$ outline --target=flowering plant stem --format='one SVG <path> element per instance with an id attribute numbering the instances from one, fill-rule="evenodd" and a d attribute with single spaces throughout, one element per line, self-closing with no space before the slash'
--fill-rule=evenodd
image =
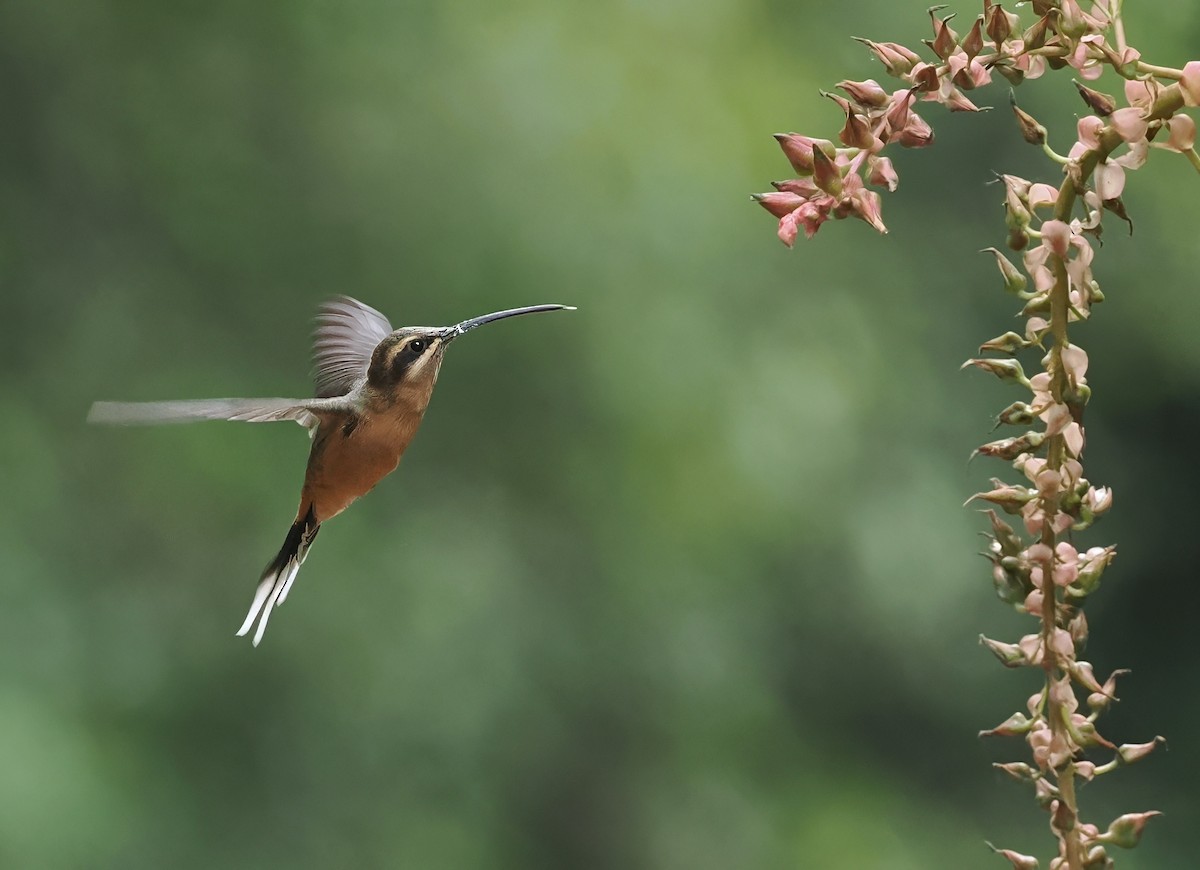
<path id="1" fill-rule="evenodd" d="M 933 62 L 897 43 L 860 40 L 903 86 L 890 92 L 873 80 L 839 82 L 846 97 L 824 93 L 845 113 L 839 143 L 792 133 L 775 135 L 798 177 L 774 183 L 775 191 L 753 197 L 779 220 L 778 236 L 790 247 L 802 229 L 811 238 L 827 220 L 858 217 L 884 233 L 880 196 L 870 186 L 896 190 L 899 175 L 884 151 L 895 144 L 916 149 L 934 144 L 934 132 L 915 110 L 917 101 L 937 101 L 953 111 L 978 111 L 965 92 L 987 84 L 997 72 L 1015 85 L 1051 70 L 1070 68 L 1086 81 L 1095 80 L 1107 67 L 1123 78 L 1126 105 L 1076 80 L 1075 87 L 1093 113 L 1077 121 L 1077 139 L 1065 156 L 1049 148 L 1047 127 L 1012 103 L 1022 138 L 1040 147 L 1065 176 L 1058 187 L 1003 174 L 1008 248 L 1020 255 L 1019 266 L 991 247 L 1006 289 L 1023 302 L 1024 333 L 1007 332 L 983 344 L 979 350 L 1005 356 L 982 356 L 965 363 L 1032 392 L 1031 401 L 1014 403 L 999 414 L 998 424 L 1042 427 L 980 446 L 976 453 L 1009 461 L 1027 480 L 1017 485 L 993 478 L 991 490 L 973 496 L 1021 519 L 1024 536 L 989 508 L 991 580 L 1000 599 L 1038 620 L 1038 629 L 1013 643 L 980 638 L 1006 667 L 1038 667 L 1046 674 L 1043 688 L 1028 700 L 1027 709 L 980 735 L 1023 736 L 1034 761 L 996 765 L 1018 781 L 1033 784 L 1036 801 L 1048 811 L 1058 847 L 1050 870 L 1113 867 L 1109 847 L 1133 848 L 1154 811 L 1123 814 L 1104 830 L 1080 819 L 1077 786 L 1150 754 L 1163 740 L 1117 746 L 1100 735 L 1094 723 L 1114 701 L 1118 669 L 1100 684 L 1090 663 L 1078 658 L 1089 634 L 1083 606 L 1116 554 L 1113 546 L 1077 550 L 1072 540 L 1112 506 L 1111 489 L 1094 486 L 1083 476 L 1084 410 L 1092 394 L 1086 380 L 1088 355 L 1070 340 L 1069 325 L 1086 319 L 1104 298 L 1091 267 L 1106 211 L 1129 222 L 1121 196 L 1128 172 L 1143 166 L 1152 147 L 1180 153 L 1199 171 L 1194 121 L 1181 110 L 1200 104 L 1200 60 L 1176 69 L 1147 63 L 1127 43 L 1120 0 L 1095 0 L 1086 13 L 1078 0 L 1031 0 L 1037 20 L 1023 30 L 1018 16 L 986 0 L 982 12 L 962 38 L 931 8 Z M 1043 350 L 1042 371 L 1028 378 L 1016 354 L 1035 347 Z M 1037 868 L 1038 859 L 1009 849 L 993 849 L 1016 868 Z M 1099 765 L 1087 756 L 1098 749 L 1114 753 Z M 1080 712 L 1079 692 L 1085 693 L 1089 715 Z"/>

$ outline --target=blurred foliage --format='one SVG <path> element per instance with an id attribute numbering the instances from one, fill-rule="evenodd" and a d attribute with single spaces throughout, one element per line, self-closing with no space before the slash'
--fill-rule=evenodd
<path id="1" fill-rule="evenodd" d="M 966 118 L 931 109 L 936 148 L 900 155 L 901 189 L 884 202 L 890 236 L 840 223 L 789 253 L 747 195 L 788 172 L 770 132 L 835 133 L 841 120 L 817 88 L 880 74 L 852 34 L 915 43 L 927 34 L 922 6 L 871 0 L 848 18 L 840 4 L 656 0 L 605 3 L 39 2 L 0 3 L 0 250 L 4 497 L 0 502 L 0 864 L 6 867 L 905 868 L 997 866 L 982 840 L 1043 852 L 1050 841 L 1028 795 L 988 766 L 1026 753 L 1020 744 L 976 740 L 1033 692 L 1037 675 L 1002 671 L 976 644 L 977 633 L 1016 637 L 1026 622 L 995 602 L 975 535 L 983 522 L 960 503 L 996 469 L 966 459 L 1010 394 L 957 365 L 1013 313 L 981 248 L 1003 240 L 999 191 L 985 186 L 993 169 L 1054 178 L 1002 111 Z M 1091 614 L 1096 671 L 1133 667 L 1107 733 L 1122 742 L 1167 735 L 1172 750 L 1082 792 L 1089 819 L 1154 807 L 1167 813 L 1121 868 L 1194 867 L 1186 837 L 1198 810 L 1195 673 L 1194 437 L 1200 413 L 1195 176 L 1182 160 L 1159 153 L 1129 184 L 1135 238 L 1113 224 L 1096 264 L 1109 300 L 1078 336 L 1092 356 L 1089 475 L 1116 488 L 1117 506 L 1086 542 L 1118 541 L 1121 554 Z M 446 323 L 496 308 L 551 301 L 579 305 L 577 314 L 512 321 L 482 330 L 451 351 L 426 422 L 398 473 L 325 531 L 261 649 L 234 638 L 260 571 L 291 521 L 308 443 L 297 426 L 99 430 L 82 425 L 91 400 L 308 394 L 306 333 L 317 302 L 345 291 L 408 323 Z M 1200 43 L 1200 9 L 1130 2 L 1130 39 L 1155 63 L 1182 64 Z M 1065 151 L 1081 108 L 1066 76 L 1047 76 L 1020 93 Z"/>

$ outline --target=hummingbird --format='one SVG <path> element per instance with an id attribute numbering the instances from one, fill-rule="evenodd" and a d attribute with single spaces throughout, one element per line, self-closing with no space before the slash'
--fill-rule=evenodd
<path id="1" fill-rule="evenodd" d="M 295 421 L 308 430 L 312 443 L 297 514 L 277 555 L 266 566 L 238 636 L 245 636 L 257 622 L 252 645 L 260 644 L 273 609 L 285 601 L 300 568 L 323 523 L 335 517 L 395 469 L 422 421 L 440 370 L 446 348 L 460 336 L 484 324 L 519 315 L 558 310 L 575 310 L 571 306 L 544 304 L 498 311 L 445 327 L 393 327 L 381 312 L 348 296 L 339 296 L 319 306 L 313 347 L 315 399 L 249 398 L 143 402 L 94 402 L 87 418 L 90 423 L 124 425 L 223 420 L 250 422 Z"/>

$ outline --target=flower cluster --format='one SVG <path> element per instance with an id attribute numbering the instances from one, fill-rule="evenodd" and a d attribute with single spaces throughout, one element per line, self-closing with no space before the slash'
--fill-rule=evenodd
<path id="1" fill-rule="evenodd" d="M 951 28 L 952 15 L 939 18 L 940 6 L 929 9 L 934 38 L 925 41 L 935 57 L 925 61 L 917 52 L 897 43 L 860 39 L 901 87 L 886 89 L 875 80 L 843 81 L 836 86 L 846 95 L 824 93 L 842 109 L 845 120 L 837 141 L 791 133 L 775 135 L 797 177 L 772 183 L 775 190 L 752 197 L 779 220 L 778 236 L 790 248 L 801 231 L 810 239 L 828 218 L 858 217 L 885 234 L 880 196 L 872 187 L 894 191 L 900 181 L 890 158 L 883 153 L 891 143 L 915 149 L 933 144 L 934 132 L 916 110 L 918 102 L 937 101 L 952 111 L 979 111 L 967 93 L 990 82 L 995 72 L 1014 85 L 1042 76 L 1047 69 L 1070 68 L 1083 80 L 1095 80 L 1108 65 L 1127 78 L 1128 109 L 1114 111 L 1111 99 L 1080 84 L 1080 90 L 1097 115 L 1080 122 L 1079 146 L 1088 147 L 1087 137 L 1097 129 L 1098 116 L 1116 115 L 1112 122 L 1129 143 L 1146 141 L 1098 170 L 1098 190 L 1105 200 L 1119 197 L 1125 169 L 1138 168 L 1161 125 L 1170 128 L 1163 146 L 1187 154 L 1200 169 L 1194 150 L 1195 126 L 1187 116 L 1177 115 L 1147 129 L 1146 113 L 1163 89 L 1153 74 L 1165 71 L 1142 62 L 1138 50 L 1125 45 L 1122 37 L 1112 46 L 1106 33 L 1120 26 L 1120 16 L 1113 13 L 1114 0 L 1097 0 L 1086 13 L 1077 0 L 1034 0 L 1032 6 L 1039 19 L 1023 30 L 1018 16 L 990 0 L 983 0 L 983 10 L 963 37 Z M 1165 70 L 1168 78 L 1176 78 L 1191 106 L 1200 94 L 1200 63 L 1192 62 L 1181 71 Z M 1039 144 L 1044 144 L 1045 130 L 1041 127 Z"/>
<path id="2" fill-rule="evenodd" d="M 1085 10 L 1078 0 L 1031 0 L 1036 20 L 1024 29 L 1018 16 L 986 0 L 981 13 L 962 37 L 932 8 L 931 60 L 897 43 L 862 40 L 901 87 L 889 90 L 873 80 L 840 82 L 843 95 L 827 94 L 845 114 L 838 142 L 790 133 L 775 136 L 798 177 L 774 183 L 775 191 L 753 197 L 779 220 L 779 237 L 790 247 L 801 230 L 810 238 L 828 218 L 858 217 L 884 233 L 878 188 L 895 189 L 899 180 L 885 148 L 931 145 L 933 132 L 915 110 L 920 101 L 936 101 L 953 111 L 977 111 L 967 94 L 999 74 L 1013 84 L 1065 67 L 1087 83 L 1109 68 L 1125 79 L 1123 102 L 1076 80 L 1076 87 L 1091 113 L 1077 122 L 1074 142 L 1064 155 L 1050 148 L 1048 129 L 1012 102 L 1019 132 L 1062 169 L 1058 186 L 1002 174 L 1008 253 L 989 247 L 1007 291 L 1019 299 L 1023 326 L 983 343 L 980 357 L 965 362 L 1029 393 L 1000 412 L 997 423 L 1026 430 L 982 445 L 976 453 L 1009 462 L 1020 476 L 1016 483 L 993 478 L 991 489 L 971 497 L 991 504 L 987 556 L 997 597 L 1036 622 L 1015 644 L 981 637 L 981 642 L 1006 666 L 1043 670 L 1045 682 L 1021 711 L 982 735 L 1021 736 L 1033 760 L 996 765 L 1016 780 L 1032 785 L 1037 800 L 1048 812 L 1059 849 L 1050 870 L 1111 867 L 1110 847 L 1134 847 L 1153 811 L 1122 815 L 1104 829 L 1080 819 L 1075 786 L 1145 757 L 1164 741 L 1116 745 L 1101 735 L 1096 722 L 1114 701 L 1119 669 L 1101 681 L 1081 654 L 1089 634 L 1083 607 L 1115 557 L 1115 546 L 1078 547 L 1073 538 L 1112 508 L 1112 491 L 1089 481 L 1084 472 L 1088 355 L 1069 335 L 1071 326 L 1087 319 L 1104 297 L 1092 267 L 1106 212 L 1128 222 L 1122 195 L 1128 173 L 1142 166 L 1154 147 L 1183 154 L 1199 172 L 1195 122 L 1181 110 L 1200 104 L 1200 60 L 1175 69 L 1148 64 L 1125 40 L 1119 0 L 1095 0 Z M 1038 867 L 1037 859 L 1006 849 L 994 850 L 1017 868 Z M 1028 377 L 1017 355 L 1034 348 L 1040 351 L 1040 370 Z"/>

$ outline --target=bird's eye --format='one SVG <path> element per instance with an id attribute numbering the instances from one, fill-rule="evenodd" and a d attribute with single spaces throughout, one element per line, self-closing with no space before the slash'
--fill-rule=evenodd
<path id="1" fill-rule="evenodd" d="M 419 355 L 426 349 L 427 343 L 424 339 L 415 339 L 409 343 L 408 347 L 411 353 Z"/>

